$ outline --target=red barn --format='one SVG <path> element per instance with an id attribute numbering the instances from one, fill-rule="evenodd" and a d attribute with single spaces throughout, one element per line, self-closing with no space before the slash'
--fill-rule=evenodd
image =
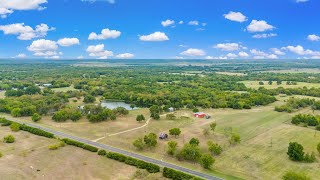
<path id="1" fill-rule="evenodd" d="M 201 112 L 196 112 L 198 113 L 194 113 L 194 116 L 198 118 L 203 118 L 207 115 L 206 114 Z"/>

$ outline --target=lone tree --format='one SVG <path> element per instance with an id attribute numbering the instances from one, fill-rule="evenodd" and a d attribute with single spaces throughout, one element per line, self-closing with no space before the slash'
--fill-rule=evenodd
<path id="1" fill-rule="evenodd" d="M 189 142 L 190 145 L 199 146 L 200 143 L 199 139 L 196 138 L 192 138 Z"/>
<path id="2" fill-rule="evenodd" d="M 214 122 L 210 124 L 210 128 L 212 131 L 213 132 L 214 132 L 217 125 L 217 124 L 218 123 Z"/>
<path id="3" fill-rule="evenodd" d="M 34 113 L 32 116 L 32 121 L 37 122 L 41 120 L 42 119 L 41 115 L 37 114 L 39 113 Z"/>
<path id="4" fill-rule="evenodd" d="M 143 150 L 144 146 L 144 143 L 142 138 L 140 138 L 136 139 L 133 143 L 133 146 L 139 150 Z"/>
<path id="5" fill-rule="evenodd" d="M 134 104 L 131 104 L 130 107 L 132 110 L 136 107 L 135 106 Z"/>
<path id="6" fill-rule="evenodd" d="M 174 135 L 176 137 L 180 135 L 181 134 L 181 130 L 178 128 L 172 128 L 174 129 L 170 129 L 169 132 L 170 135 Z"/>
<path id="7" fill-rule="evenodd" d="M 144 115 L 140 114 L 142 115 L 137 115 L 136 120 L 136 121 L 140 122 L 144 120 L 145 120 L 145 119 Z"/>
<path id="8" fill-rule="evenodd" d="M 149 133 L 149 134 L 144 136 L 144 141 L 146 145 L 146 146 L 152 148 L 150 147 L 155 147 L 157 143 L 157 135 L 153 133 Z"/>
<path id="9" fill-rule="evenodd" d="M 287 155 L 288 155 L 290 160 L 295 161 L 303 161 L 304 159 L 304 153 L 303 149 L 304 149 L 302 145 L 296 142 L 290 142 L 289 145 Z"/>
<path id="10" fill-rule="evenodd" d="M 168 143 L 168 147 L 167 154 L 172 155 L 173 156 L 176 152 L 177 148 L 177 144 L 178 145 L 176 141 L 169 141 Z"/>
<path id="11" fill-rule="evenodd" d="M 203 168 L 208 169 L 210 169 L 213 164 L 215 161 L 215 159 L 209 154 L 203 154 L 200 159 L 200 164 Z"/>

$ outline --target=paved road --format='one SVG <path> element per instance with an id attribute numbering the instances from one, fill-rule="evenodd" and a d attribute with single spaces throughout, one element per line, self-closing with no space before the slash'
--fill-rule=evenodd
<path id="1" fill-rule="evenodd" d="M 186 168 L 169 163 L 155 159 L 145 156 L 134 153 L 117 148 L 108 145 L 95 142 L 82 138 L 74 136 L 61 132 L 44 127 L 30 123 L 26 123 L 12 118 L 7 118 L 8 120 L 16 122 L 21 124 L 25 124 L 32 127 L 41 129 L 48 132 L 52 133 L 59 137 L 66 138 L 67 138 L 78 141 L 84 143 L 97 147 L 101 149 L 105 149 L 105 150 L 118 153 L 138 159 L 148 162 L 156 164 L 163 167 L 166 167 L 174 169 L 190 174 L 201 177 L 202 178 L 212 180 L 220 180 L 222 179 L 216 177 Z"/>

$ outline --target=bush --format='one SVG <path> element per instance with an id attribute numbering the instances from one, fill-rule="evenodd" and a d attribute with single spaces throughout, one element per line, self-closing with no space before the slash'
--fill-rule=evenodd
<path id="1" fill-rule="evenodd" d="M 111 159 L 118 160 L 116 161 L 124 162 L 129 165 L 135 166 L 140 169 L 145 169 L 150 173 L 155 173 L 160 172 L 160 167 L 157 165 L 133 158 L 129 157 L 126 156 L 121 154 L 110 152 L 106 154 L 106 156 Z"/>
<path id="2" fill-rule="evenodd" d="M 300 161 L 304 160 L 304 153 L 303 149 L 304 149 L 302 145 L 301 145 L 296 142 L 290 142 L 289 145 L 287 154 L 288 154 L 290 160 L 296 161 Z"/>
<path id="3" fill-rule="evenodd" d="M 195 138 L 192 138 L 189 142 L 189 144 L 196 146 L 199 146 L 200 142 L 199 139 Z"/>
<path id="4" fill-rule="evenodd" d="M 99 150 L 98 153 L 98 155 L 103 156 L 104 156 L 108 153 L 104 150 Z"/>
<path id="5" fill-rule="evenodd" d="M 299 173 L 292 171 L 290 171 L 286 173 L 282 178 L 284 180 L 310 180 L 309 176 L 308 178 L 304 173 Z"/>
<path id="6" fill-rule="evenodd" d="M 1 152 L 0 153 L 0 158 L 3 156 Z"/>
<path id="7" fill-rule="evenodd" d="M 69 139 L 66 138 L 62 139 L 62 141 L 69 145 L 70 145 L 82 148 L 89 151 L 94 152 L 98 152 L 98 148 L 95 147 L 87 144 L 85 144 L 81 142 L 76 141 Z"/>
<path id="8" fill-rule="evenodd" d="M 54 134 L 50 133 L 40 129 L 31 127 L 24 124 L 22 125 L 20 125 L 20 129 L 24 131 L 26 131 L 36 135 L 43 136 L 49 138 L 54 138 Z"/>
<path id="9" fill-rule="evenodd" d="M 208 169 L 210 169 L 212 165 L 215 161 L 215 159 L 209 154 L 205 154 L 201 156 L 200 160 L 200 164 L 203 168 Z"/>
<path id="10" fill-rule="evenodd" d="M 5 136 L 3 140 L 4 143 L 11 143 L 15 142 L 15 140 L 14 136 L 10 135 L 6 136 Z"/>
<path id="11" fill-rule="evenodd" d="M 18 132 L 20 129 L 20 124 L 16 123 L 11 123 L 10 127 L 13 132 Z"/>
<path id="12" fill-rule="evenodd" d="M 229 141 L 230 144 L 235 144 L 240 143 L 241 140 L 240 135 L 233 133 L 231 136 L 230 140 Z"/>
<path id="13" fill-rule="evenodd" d="M 320 131 L 320 124 L 316 126 L 316 130 Z"/>
<path id="14" fill-rule="evenodd" d="M 211 153 L 215 155 L 220 155 L 222 151 L 222 147 L 216 143 L 214 143 L 211 141 L 210 141 L 206 144 L 208 144 L 208 148 Z"/>
<path id="15" fill-rule="evenodd" d="M 35 113 L 32 115 L 32 119 L 35 123 L 36 122 L 40 121 L 42 117 L 40 117 L 42 116 L 37 113 Z"/>
<path id="16" fill-rule="evenodd" d="M 55 144 L 54 145 L 50 145 L 48 148 L 50 149 L 48 150 L 57 150 L 59 147 L 59 145 Z"/>
<path id="17" fill-rule="evenodd" d="M 313 151 L 311 154 L 307 153 L 306 154 L 304 157 L 304 161 L 308 163 L 312 163 L 315 162 L 316 159 L 315 154 Z"/>
<path id="18" fill-rule="evenodd" d="M 4 118 L 0 118 L 1 127 L 2 126 L 9 126 L 13 123 L 12 122 Z"/>
<path id="19" fill-rule="evenodd" d="M 163 177 L 164 177 L 176 180 L 204 180 L 204 179 L 191 175 L 184 173 L 180 171 L 178 171 L 165 167 L 164 166 L 163 173 Z"/>

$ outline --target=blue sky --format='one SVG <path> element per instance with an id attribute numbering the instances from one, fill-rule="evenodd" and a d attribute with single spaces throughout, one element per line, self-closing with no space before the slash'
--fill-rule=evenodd
<path id="1" fill-rule="evenodd" d="M 320 59 L 320 14 L 319 10 L 320 1 L 315 0 L 189 0 L 90 0 L 0 0 L 0 58 L 40 58 L 71 59 L 75 58 L 90 59 L 141 58 L 148 59 L 161 58 L 168 59 L 172 58 L 179 59 L 278 59 L 307 58 Z"/>

